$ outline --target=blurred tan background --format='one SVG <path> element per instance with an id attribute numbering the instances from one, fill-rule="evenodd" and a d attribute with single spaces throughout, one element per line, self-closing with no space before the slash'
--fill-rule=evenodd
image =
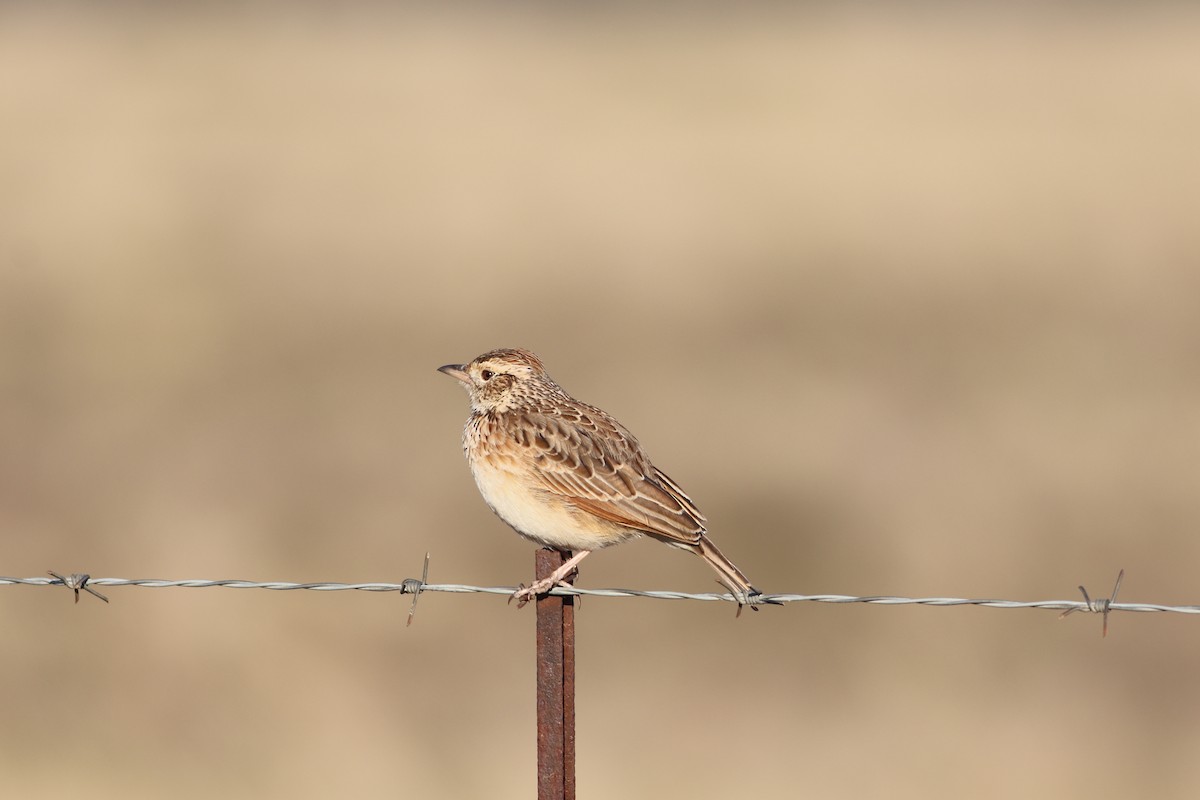
<path id="1" fill-rule="evenodd" d="M 487 511 L 459 451 L 466 395 L 434 368 L 502 345 L 534 348 L 566 389 L 622 419 L 709 515 L 714 540 L 764 589 L 783 592 L 1077 599 L 1077 583 L 1102 596 L 1125 567 L 1124 600 L 1180 604 L 1200 601 L 1200 157 L 1200 15 L 1183 10 L 1019 12 L 975 17 L 926 6 L 723 13 L 530 10 L 239 9 L 100 11 L 5 5 L 0 23 L 0 574 L 394 582 L 417 574 L 428 549 L 433 581 L 509 585 L 531 577 L 533 551 Z M 1097 618 L 1038 611 L 797 605 L 735 617 L 725 604 L 588 599 L 579 614 L 579 797 L 1187 798 L 1200 794 L 1200 620 L 1180 615 L 1115 615 L 1106 641 Z M 396 595 L 109 589 L 110 606 L 59 589 L 2 587 L 2 793 L 60 798 L 409 796 L 523 798 L 534 794 L 533 616 L 498 597 L 429 595 L 406 631 L 407 598 Z M 714 590 L 702 561 L 641 541 L 587 559 L 581 585 Z"/>

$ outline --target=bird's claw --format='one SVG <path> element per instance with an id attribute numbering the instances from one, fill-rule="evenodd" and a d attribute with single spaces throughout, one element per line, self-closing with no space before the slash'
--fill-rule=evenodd
<path id="1" fill-rule="evenodd" d="M 517 590 L 510 595 L 507 602 L 511 605 L 511 604 L 514 599 L 518 600 L 518 608 L 522 608 L 528 601 L 526 594 L 527 589 L 524 583 L 518 585 Z"/>
<path id="2" fill-rule="evenodd" d="M 523 584 L 519 584 L 518 588 L 509 598 L 509 603 L 516 599 L 518 605 L 518 609 L 522 608 L 530 601 L 541 595 L 549 593 L 557 585 L 570 585 L 568 580 L 551 581 L 548 577 L 534 582 L 528 587 Z"/>

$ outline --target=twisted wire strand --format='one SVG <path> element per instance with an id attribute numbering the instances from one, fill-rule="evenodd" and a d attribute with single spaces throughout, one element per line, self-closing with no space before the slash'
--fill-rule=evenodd
<path id="1" fill-rule="evenodd" d="M 979 606 L 995 608 L 1038 608 L 1064 611 L 1073 610 L 1101 613 L 1104 609 L 1115 611 L 1200 614 L 1200 605 L 1171 605 L 1152 603 L 1053 600 L 1027 601 L 941 597 L 920 597 L 780 594 L 761 595 L 761 601 L 776 604 L 807 602 L 840 604 L 859 603 L 876 605 Z M 86 578 L 87 586 L 134 586 L 152 588 L 223 588 L 276 590 L 399 592 L 405 594 L 436 592 L 511 595 L 517 587 L 487 587 L 458 584 L 432 584 L 410 579 L 402 583 L 264 582 L 232 579 L 212 580 L 174 580 L 107 578 Z M 562 596 L 639 597 L 657 599 L 737 602 L 729 593 L 693 593 L 659 590 L 638 590 L 619 588 L 582 589 L 559 586 L 549 593 Z M 0 585 L 62 586 L 64 581 L 51 577 L 16 578 L 0 576 Z"/>

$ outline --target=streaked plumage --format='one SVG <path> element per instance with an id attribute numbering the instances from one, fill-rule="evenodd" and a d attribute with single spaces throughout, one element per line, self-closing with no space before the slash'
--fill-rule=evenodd
<path id="1" fill-rule="evenodd" d="M 643 534 L 703 556 L 741 605 L 760 594 L 743 574 L 708 540 L 704 515 L 673 480 L 653 465 L 632 432 L 602 410 L 574 399 L 551 379 L 539 357 L 524 349 L 501 349 L 482 354 L 466 365 L 445 365 L 439 369 L 462 382 L 470 395 L 472 412 L 464 431 L 463 446 L 479 490 L 490 507 L 518 533 L 537 544 L 576 553 L 556 575 L 514 595 L 522 601 L 559 583 L 588 552 Z"/>

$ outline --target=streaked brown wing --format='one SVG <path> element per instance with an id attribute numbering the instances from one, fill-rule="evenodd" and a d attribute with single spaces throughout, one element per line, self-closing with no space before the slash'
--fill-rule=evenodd
<path id="1" fill-rule="evenodd" d="M 672 480 L 649 462 L 636 439 L 625 428 L 599 409 L 587 406 L 586 413 L 574 409 L 570 416 L 524 414 L 523 427 L 541 431 L 529 444 L 535 453 L 534 461 L 537 478 L 545 489 L 562 497 L 580 509 L 606 520 L 683 544 L 697 544 L 706 529 L 704 517 L 692 502 Z"/>

